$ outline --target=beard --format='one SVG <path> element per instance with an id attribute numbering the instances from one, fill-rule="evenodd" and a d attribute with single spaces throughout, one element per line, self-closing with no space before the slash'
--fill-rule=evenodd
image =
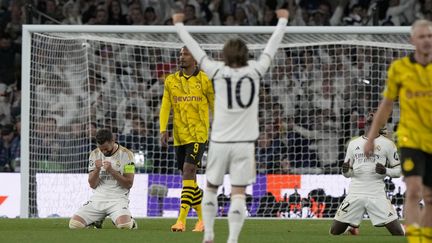
<path id="1" fill-rule="evenodd" d="M 103 153 L 105 157 L 110 157 L 114 154 L 116 150 L 116 146 L 113 146 L 112 150 L 106 153 Z"/>

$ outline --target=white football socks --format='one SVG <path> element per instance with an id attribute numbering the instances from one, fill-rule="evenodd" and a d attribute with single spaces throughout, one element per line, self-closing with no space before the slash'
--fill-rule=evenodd
<path id="1" fill-rule="evenodd" d="M 246 208 L 245 195 L 243 194 L 236 194 L 232 196 L 231 197 L 231 203 L 230 208 L 228 213 L 229 231 L 228 243 L 237 243 L 245 218 L 245 206 Z"/>
<path id="2" fill-rule="evenodd" d="M 216 192 L 210 190 L 206 188 L 204 191 L 204 193 L 202 201 L 202 212 L 204 224 L 204 242 L 207 241 L 212 241 L 214 238 L 214 224 L 215 218 L 217 214 L 218 205 L 217 196 Z"/>

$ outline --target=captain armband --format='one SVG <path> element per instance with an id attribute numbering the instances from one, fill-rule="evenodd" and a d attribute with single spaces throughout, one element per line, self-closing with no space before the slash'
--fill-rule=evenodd
<path id="1" fill-rule="evenodd" d="M 124 166 L 124 173 L 134 173 L 135 171 L 135 166 L 133 162 L 130 163 Z"/>

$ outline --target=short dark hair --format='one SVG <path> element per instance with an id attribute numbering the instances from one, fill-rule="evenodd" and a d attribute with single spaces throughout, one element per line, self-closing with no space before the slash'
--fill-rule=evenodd
<path id="1" fill-rule="evenodd" d="M 108 129 L 104 128 L 99 130 L 96 132 L 96 142 L 101 145 L 105 143 L 113 140 L 113 135 L 111 131 Z"/>
<path id="2" fill-rule="evenodd" d="M 226 42 L 223 48 L 223 52 L 225 63 L 226 65 L 231 67 L 236 66 L 242 67 L 247 65 L 248 58 L 249 52 L 246 44 L 243 40 L 236 38 L 235 39 L 231 39 Z"/>

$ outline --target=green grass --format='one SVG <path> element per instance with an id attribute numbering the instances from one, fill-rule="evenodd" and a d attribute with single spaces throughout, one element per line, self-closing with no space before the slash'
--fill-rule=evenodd
<path id="1" fill-rule="evenodd" d="M 0 219 L 0 243 L 17 242 L 42 243 L 57 242 L 61 243 L 74 242 L 89 242 L 93 243 L 102 242 L 130 243 L 135 242 L 147 243 L 148 242 L 160 242 L 164 243 L 175 242 L 202 242 L 202 233 L 195 233 L 190 231 L 196 220 L 192 219 L 188 221 L 188 231 L 183 233 L 173 233 L 169 230 L 175 219 L 137 219 L 139 230 L 121 230 L 115 229 L 110 220 L 105 220 L 104 224 L 102 229 L 68 230 L 68 219 Z M 348 242 L 352 243 L 365 242 L 394 243 L 405 242 L 404 237 L 394 237 L 389 234 L 385 228 L 374 228 L 369 221 L 364 221 L 361 226 L 359 236 L 350 236 L 346 235 L 336 236 L 331 236 L 327 233 L 332 222 L 329 220 L 293 220 L 279 219 L 275 220 L 257 219 L 247 219 L 244 225 L 239 242 L 252 243 L 260 243 L 267 242 L 271 243 L 286 242 L 294 243 L 307 242 L 316 242 L 321 243 L 330 242 L 334 243 L 341 242 Z M 215 242 L 219 243 L 226 242 L 228 232 L 227 219 L 217 219 L 215 225 L 216 236 Z"/>

